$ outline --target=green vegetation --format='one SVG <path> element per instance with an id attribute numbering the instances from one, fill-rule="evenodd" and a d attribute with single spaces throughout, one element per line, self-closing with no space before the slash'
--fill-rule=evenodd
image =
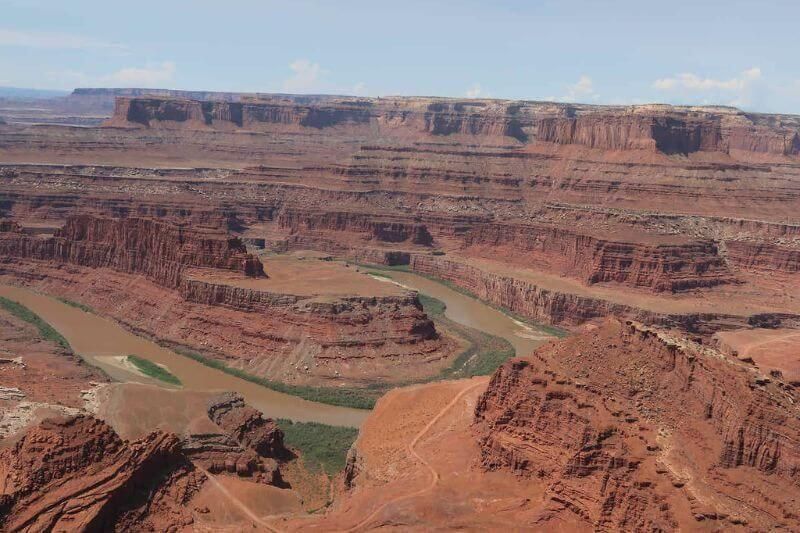
<path id="1" fill-rule="evenodd" d="M 516 355 L 513 346 L 506 340 L 454 322 L 445 316 L 446 305 L 441 300 L 419 293 L 419 299 L 427 314 L 436 322 L 437 326 L 447 330 L 468 342 L 468 347 L 456 357 L 451 366 L 443 370 L 440 374 L 422 381 L 459 378 L 491 374 L 504 362 Z M 379 382 L 369 384 L 365 387 L 319 387 L 288 384 L 253 375 L 239 369 L 230 367 L 220 360 L 208 357 L 190 349 L 169 344 L 169 348 L 178 353 L 210 367 L 279 392 L 297 396 L 306 400 L 338 406 L 362 409 L 373 409 L 379 397 L 392 388 L 420 382 L 420 381 L 387 384 Z M 484 302 L 472 293 L 446 280 L 422 274 L 414 273 L 446 286 L 450 289 L 480 301 L 522 322 L 527 321 L 505 309 Z M 408 265 L 385 266 L 381 265 L 356 265 L 365 268 L 364 273 L 391 279 L 391 271 L 412 272 Z M 532 326 L 556 336 L 565 336 L 566 332 L 557 328 L 536 324 Z"/>
<path id="2" fill-rule="evenodd" d="M 358 429 L 349 427 L 335 426 L 311 422 L 296 422 L 286 419 L 277 419 L 278 424 L 284 433 L 284 443 L 300 452 L 306 465 L 313 470 L 321 469 L 329 476 L 334 476 L 344 468 L 348 451 L 358 435 Z"/>
<path id="3" fill-rule="evenodd" d="M 173 351 L 208 366 L 245 380 L 258 384 L 276 391 L 297 396 L 310 401 L 345 407 L 364 409 L 372 409 L 382 393 L 380 390 L 368 390 L 348 388 L 318 387 L 286 384 L 250 374 L 242 370 L 230 367 L 220 361 L 202 355 L 196 352 L 179 347 L 171 347 Z"/>
<path id="4" fill-rule="evenodd" d="M 440 300 L 422 293 L 418 293 L 418 298 L 423 307 L 423 310 L 432 318 L 438 318 L 443 317 L 446 309 L 446 304 Z"/>
<path id="5" fill-rule="evenodd" d="M 181 381 L 178 378 L 163 367 L 144 358 L 134 355 L 128 355 L 127 358 L 139 371 L 146 375 L 167 383 L 174 385 L 181 385 Z"/>
<path id="6" fill-rule="evenodd" d="M 450 367 L 442 370 L 437 379 L 447 379 L 469 377 L 492 374 L 503 363 L 516 355 L 515 349 L 507 340 L 452 321 L 445 316 L 446 304 L 440 300 L 419 292 L 419 298 L 424 310 L 435 322 L 437 326 L 451 331 L 468 342 L 468 347 L 457 356 Z"/>
<path id="7" fill-rule="evenodd" d="M 443 285 L 454 291 L 476 300 L 487 306 L 505 314 L 512 318 L 529 326 L 540 330 L 552 336 L 559 338 L 564 338 L 568 336 L 569 332 L 555 326 L 530 322 L 530 319 L 517 314 L 508 309 L 486 301 L 470 291 L 459 286 L 448 280 L 429 275 L 411 270 L 408 265 L 398 265 L 394 266 L 378 265 L 358 265 L 364 268 L 375 269 L 368 272 L 373 275 L 380 275 L 380 271 L 396 271 L 407 272 L 425 278 Z M 384 274 L 384 277 L 391 278 L 389 274 Z"/>
<path id="8" fill-rule="evenodd" d="M 66 298 L 60 297 L 55 298 L 65 304 L 70 306 L 81 310 L 88 313 L 97 314 L 91 307 L 82 303 L 73 301 Z"/>
<path id="9" fill-rule="evenodd" d="M 0 297 L 0 306 L 7 311 L 18 318 L 35 326 L 38 330 L 40 337 L 44 339 L 55 343 L 71 353 L 72 351 L 71 347 L 66 339 L 48 323 L 24 305 L 4 297 Z"/>
<path id="10" fill-rule="evenodd" d="M 384 273 L 376 271 L 366 271 L 365 273 L 370 275 L 373 276 L 387 279 L 391 279 L 392 278 L 388 275 Z"/>

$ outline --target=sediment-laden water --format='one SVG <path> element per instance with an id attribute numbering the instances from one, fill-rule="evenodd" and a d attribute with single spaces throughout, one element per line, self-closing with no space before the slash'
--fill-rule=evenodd
<path id="1" fill-rule="evenodd" d="M 195 392 L 235 391 L 243 395 L 247 402 L 271 417 L 359 427 L 370 411 L 336 406 L 308 401 L 295 396 L 274 391 L 199 363 L 128 331 L 112 320 L 95 315 L 64 303 L 52 297 L 19 287 L 0 285 L 0 295 L 21 303 L 42 317 L 65 337 L 76 353 L 92 364 L 97 365 L 117 381 L 167 385 L 142 375 L 129 365 L 124 364 L 124 356 L 134 354 L 164 366 L 181 381 L 183 390 Z M 415 274 L 404 272 L 390 272 L 393 281 L 441 300 L 447 305 L 446 314 L 451 320 L 508 340 L 514 347 L 518 355 L 525 355 L 550 338 L 547 334 L 520 322 L 480 301 L 453 290 L 444 285 Z"/>

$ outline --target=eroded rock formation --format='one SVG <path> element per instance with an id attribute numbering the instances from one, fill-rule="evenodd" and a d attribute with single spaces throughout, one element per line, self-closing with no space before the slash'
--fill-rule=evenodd
<path id="1" fill-rule="evenodd" d="M 558 519 L 559 512 L 577 516 L 591 528 L 622 530 L 670 530 L 688 522 L 709 520 L 748 525 L 756 529 L 796 528 L 800 519 L 796 511 L 800 465 L 800 421 L 794 388 L 694 341 L 635 323 L 609 322 L 593 332 L 539 349 L 530 360 L 513 360 L 499 369 L 476 407 L 476 429 L 481 445 L 481 464 L 486 470 L 508 469 L 523 477 L 544 480 L 548 502 L 538 519 L 542 525 Z M 778 495 L 773 487 L 784 487 Z"/>
<path id="2" fill-rule="evenodd" d="M 713 242 L 706 241 L 648 244 L 600 239 L 584 234 L 577 234 L 567 229 L 543 226 L 508 226 L 486 225 L 467 233 L 464 244 L 495 258 L 500 257 L 525 266 L 536 265 L 545 270 L 559 272 L 579 278 L 586 283 L 613 282 L 660 291 L 673 292 L 734 282 L 734 274 L 728 269 Z"/>
<path id="3" fill-rule="evenodd" d="M 36 239 L 21 233 L 6 231 L 0 240 L 3 255 L 42 260 L 52 260 L 96 268 L 110 268 L 131 274 L 142 274 L 162 285 L 172 288 L 180 286 L 185 269 L 194 267 L 229 270 L 253 277 L 265 277 L 262 263 L 248 252 L 239 238 L 230 238 L 217 231 L 199 228 L 189 229 L 183 226 L 147 219 L 111 219 L 80 215 L 68 218 L 65 225 L 52 238 Z"/>
<path id="4" fill-rule="evenodd" d="M 775 297 L 774 276 L 790 284 L 796 275 L 800 233 L 797 225 L 800 120 L 795 116 L 750 114 L 732 108 L 660 106 L 617 107 L 492 100 L 457 100 L 434 98 L 362 98 L 271 95 L 205 95 L 126 91 L 107 127 L 57 131 L 46 128 L 5 127 L 0 142 L 9 162 L 0 171 L 4 177 L 0 211 L 18 221 L 59 221 L 79 211 L 117 217 L 145 216 L 181 219 L 193 225 L 216 223 L 276 250 L 318 249 L 362 262 L 404 263 L 413 253 L 446 253 L 451 265 L 475 266 L 474 258 L 488 258 L 521 271 L 502 274 L 517 284 L 527 284 L 526 273 L 563 277 L 588 287 L 618 287 L 619 302 L 598 291 L 588 295 L 602 309 L 627 305 L 642 309 L 641 315 L 663 313 L 656 304 L 642 305 L 639 292 L 685 294 L 679 315 L 741 314 L 755 302 L 734 306 L 756 294 L 771 303 L 757 311 L 798 312 L 797 306 Z M 568 302 L 587 298 L 586 291 L 553 282 L 545 287 L 553 297 Z M 44 153 L 48 163 L 89 157 L 113 162 L 105 166 L 10 164 L 34 161 Z M 567 305 L 561 313 L 533 313 L 526 316 L 566 315 L 561 321 L 574 324 L 597 314 L 572 312 Z M 492 300 L 512 299 L 503 293 L 492 293 Z M 542 308 L 524 301 L 517 309 Z M 133 155 L 146 164 L 130 167 Z M 693 301 L 709 301 L 705 307 L 689 305 Z"/>
<path id="5" fill-rule="evenodd" d="M 0 451 L 0 502 L 0 519 L 5 530 L 14 531 L 88 530 L 93 531 L 112 530 L 149 529 L 164 531 L 184 529 L 192 523 L 192 517 L 185 505 L 199 489 L 205 478 L 195 470 L 182 454 L 178 439 L 174 435 L 157 432 L 135 442 L 123 442 L 107 424 L 90 417 L 78 416 L 46 420 L 26 433 L 13 447 Z"/>
<path id="6" fill-rule="evenodd" d="M 253 450 L 263 457 L 282 458 L 289 456 L 288 450 L 284 447 L 282 431 L 273 420 L 265 417 L 258 410 L 246 405 L 242 396 L 234 393 L 228 393 L 210 402 L 208 410 L 209 418 L 242 445 Z"/>
<path id="7" fill-rule="evenodd" d="M 279 126 L 309 127 L 318 129 L 332 127 L 378 128 L 391 135 L 428 133 L 435 136 L 458 135 L 501 138 L 509 137 L 521 142 L 533 141 L 580 145 L 607 150 L 644 150 L 672 154 L 684 154 L 701 151 L 718 152 L 738 151 L 792 155 L 800 154 L 800 135 L 797 122 L 792 120 L 774 121 L 767 117 L 746 114 L 730 108 L 677 108 L 669 106 L 603 107 L 526 102 L 408 98 L 361 99 L 331 98 L 304 104 L 287 97 L 263 95 L 241 97 L 238 102 L 215 100 L 197 100 L 151 95 L 147 96 L 119 96 L 109 124 L 117 126 L 133 125 L 165 128 L 270 129 Z"/>
<path id="8" fill-rule="evenodd" d="M 264 290 L 244 282 L 264 277 L 261 261 L 247 253 L 242 241 L 215 230 L 192 229 L 181 225 L 173 227 L 170 222 L 136 218 L 110 219 L 86 215 L 73 217 L 51 237 L 29 234 L 12 225 L 0 235 L 0 272 L 11 279 L 33 285 L 44 284 L 59 291 L 75 291 L 96 310 L 108 313 L 135 329 L 184 345 L 202 345 L 206 354 L 254 374 L 285 377 L 288 370 L 303 380 L 322 380 L 339 376 L 342 365 L 350 365 L 351 379 L 385 371 L 382 367 L 400 365 L 400 359 L 423 368 L 444 359 L 452 352 L 448 340 L 441 338 L 413 292 L 401 291 L 396 295 L 319 297 Z M 359 366 L 370 369 L 364 374 Z M 117 304 L 126 301 L 124 309 Z"/>

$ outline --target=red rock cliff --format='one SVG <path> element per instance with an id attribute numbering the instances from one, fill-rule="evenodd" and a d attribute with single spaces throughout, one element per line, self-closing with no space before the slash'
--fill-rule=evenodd
<path id="1" fill-rule="evenodd" d="M 153 95 L 117 97 L 114 114 L 107 125 L 183 128 L 274 130 L 276 126 L 308 127 L 317 129 L 339 126 L 378 129 L 389 135 L 461 135 L 500 139 L 504 137 L 525 143 L 533 141 L 581 145 L 602 150 L 643 150 L 674 154 L 686 154 L 699 151 L 720 152 L 736 151 L 788 155 L 800 154 L 800 129 L 795 121 L 772 120 L 769 116 L 749 115 L 730 108 L 694 108 L 665 106 L 597 107 L 580 105 L 496 100 L 459 100 L 435 98 L 360 98 L 332 97 L 307 102 L 279 95 L 263 95 L 256 97 L 242 97 L 237 101 L 184 99 Z"/>
<path id="2" fill-rule="evenodd" d="M 645 287 L 658 292 L 665 291 L 674 292 L 735 282 L 733 274 L 728 270 L 714 243 L 709 241 L 680 242 L 657 244 L 616 241 L 576 233 L 567 229 L 547 226 L 518 226 L 486 224 L 478 225 L 464 236 L 465 247 L 485 248 L 487 256 L 494 258 L 506 258 L 523 266 L 532 266 L 576 277 L 586 283 L 615 282 L 637 287 Z"/>
<path id="3" fill-rule="evenodd" d="M 188 526 L 192 521 L 191 513 L 185 506 L 193 494 L 198 491 L 205 478 L 197 473 L 181 453 L 178 440 L 174 435 L 157 432 L 132 443 L 124 442 L 104 423 L 92 418 L 80 416 L 60 419 L 48 419 L 30 430 L 12 447 L 0 452 L 0 520 L 5 531 L 99 531 L 135 529 L 169 530 Z"/>
<path id="4" fill-rule="evenodd" d="M 690 505 L 695 520 L 728 518 L 768 529 L 782 523 L 800 526 L 792 501 L 800 495 L 800 416 L 793 388 L 687 339 L 633 323 L 626 325 L 612 320 L 596 331 L 539 349 L 530 360 L 512 360 L 498 370 L 476 408 L 476 428 L 481 444 L 481 462 L 486 469 L 509 469 L 522 476 L 543 478 L 549 485 L 550 513 L 566 511 L 579 515 L 595 527 L 629 530 L 673 528 L 682 505 Z M 675 488 L 686 485 L 686 502 L 674 498 Z M 743 496 L 752 503 L 745 508 L 738 503 Z M 774 486 L 784 491 L 776 497 Z"/>
<path id="5" fill-rule="evenodd" d="M 258 259 L 247 253 L 245 245 L 239 240 L 211 230 L 140 218 L 116 219 L 102 218 L 85 215 L 69 217 L 64 227 L 51 238 L 41 239 L 14 232 L 1 233 L 0 248 L 5 255 L 44 260 L 54 260 L 86 266 L 112 268 L 126 273 L 143 274 L 162 285 L 173 288 L 179 286 L 185 269 L 191 267 L 222 269 L 241 272 L 249 276 L 264 276 L 263 266 Z"/>

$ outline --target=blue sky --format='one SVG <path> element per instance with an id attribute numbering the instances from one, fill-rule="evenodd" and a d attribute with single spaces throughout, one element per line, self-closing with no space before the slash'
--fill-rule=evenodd
<path id="1" fill-rule="evenodd" d="M 556 100 L 620 104 L 653 102 L 736 105 L 749 110 L 800 113 L 800 0 L 788 0 L 556 1 L 457 1 L 263 0 L 192 1 L 0 0 L 0 86 L 69 89 L 79 86 L 139 86 L 205 90 L 390 95 L 434 95 Z"/>

